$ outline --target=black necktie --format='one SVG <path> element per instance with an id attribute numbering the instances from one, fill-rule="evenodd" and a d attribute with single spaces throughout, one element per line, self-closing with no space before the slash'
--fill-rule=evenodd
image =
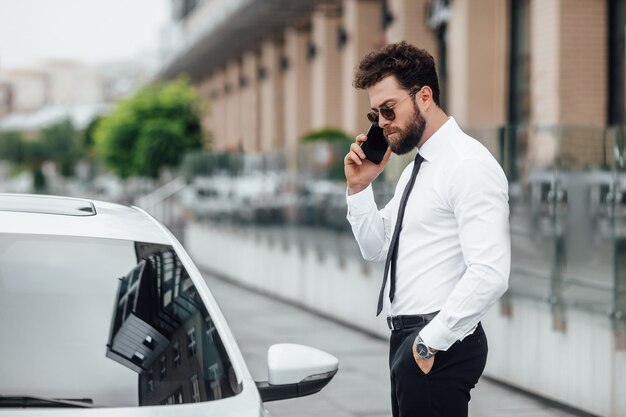
<path id="1" fill-rule="evenodd" d="M 391 268 L 390 288 L 389 295 L 390 301 L 393 301 L 395 290 L 395 267 L 398 249 L 398 242 L 404 213 L 409 195 L 413 187 L 417 175 L 424 159 L 419 153 L 416 157 L 410 179 L 405 188 L 400 202 L 395 226 L 386 260 L 383 281 L 379 295 L 377 312 L 377 316 L 382 312 L 384 292 L 389 271 Z"/>

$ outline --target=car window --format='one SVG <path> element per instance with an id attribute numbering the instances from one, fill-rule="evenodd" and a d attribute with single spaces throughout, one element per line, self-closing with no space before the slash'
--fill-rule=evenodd
<path id="1" fill-rule="evenodd" d="M 187 272 L 172 247 L 150 243 L 104 239 L 30 235 L 0 234 L 0 332 L 1 336 L 0 375 L 0 391 L 1 395 L 30 396 L 60 399 L 78 399 L 99 407 L 175 404 L 215 400 L 235 395 L 240 389 L 232 365 L 212 320 Z"/>

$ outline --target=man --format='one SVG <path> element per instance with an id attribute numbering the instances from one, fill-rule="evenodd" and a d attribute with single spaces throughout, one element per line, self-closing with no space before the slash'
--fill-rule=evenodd
<path id="1" fill-rule="evenodd" d="M 360 145 L 368 139 L 362 134 L 357 136 L 344 160 L 347 182 L 348 218 L 364 258 L 376 261 L 386 260 L 385 275 L 379 300 L 380 314 L 385 287 L 391 301 L 387 321 L 391 330 L 389 359 L 393 416 L 457 417 L 467 416 L 470 393 L 483 371 L 487 355 L 487 341 L 479 320 L 507 289 L 510 266 L 510 241 L 508 217 L 508 184 L 501 167 L 485 147 L 462 131 L 453 118 L 446 115 L 439 105 L 439 86 L 433 58 L 429 53 L 403 42 L 387 46 L 364 57 L 355 72 L 354 87 L 368 91 L 372 111 L 367 118 L 382 127 L 389 147 L 379 165 L 368 161 Z M 417 158 L 402 173 L 391 201 L 380 212 L 374 201 L 371 182 L 381 174 L 393 153 L 404 154 L 418 148 Z"/>

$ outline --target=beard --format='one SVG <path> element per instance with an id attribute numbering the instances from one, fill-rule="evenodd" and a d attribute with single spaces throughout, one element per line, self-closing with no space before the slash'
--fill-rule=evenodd
<path id="1" fill-rule="evenodd" d="M 425 130 L 426 122 L 418 107 L 414 103 L 414 114 L 412 119 L 405 129 L 401 129 L 397 127 L 384 127 L 384 134 L 387 139 L 388 145 L 392 152 L 398 155 L 406 154 L 415 149 L 421 140 Z M 393 133 L 397 133 L 397 137 L 393 140 L 389 140 L 388 136 Z"/>

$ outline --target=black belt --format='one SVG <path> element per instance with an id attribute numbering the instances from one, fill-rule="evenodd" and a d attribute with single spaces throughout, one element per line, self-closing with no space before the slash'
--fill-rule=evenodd
<path id="1" fill-rule="evenodd" d="M 387 322 L 389 329 L 394 330 L 399 330 L 417 327 L 421 325 L 424 325 L 431 321 L 439 312 L 427 314 L 421 315 L 411 315 L 389 316 L 387 318 Z"/>

